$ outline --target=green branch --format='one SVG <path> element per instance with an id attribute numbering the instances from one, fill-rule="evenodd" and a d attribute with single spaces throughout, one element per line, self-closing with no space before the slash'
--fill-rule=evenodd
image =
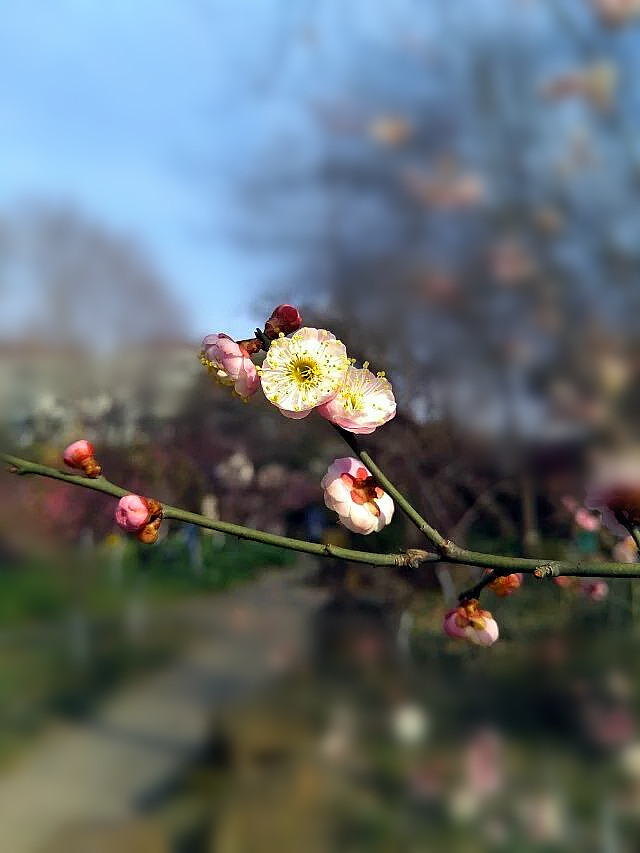
<path id="1" fill-rule="evenodd" d="M 586 562 L 579 560 L 556 560 L 545 562 L 535 559 L 497 555 L 463 549 L 444 538 L 438 554 L 416 549 L 409 549 L 403 553 L 382 554 L 349 549 L 327 544 L 314 543 L 282 536 L 223 521 L 215 521 L 204 516 L 165 504 L 163 508 L 164 517 L 242 538 L 313 555 L 372 565 L 417 568 L 422 564 L 444 562 L 492 569 L 499 575 L 520 572 L 542 578 L 561 576 L 640 578 L 640 563 Z M 0 460 L 6 463 L 13 474 L 42 476 L 119 498 L 131 492 L 101 477 L 94 479 L 68 473 L 5 453 L 0 453 Z M 369 461 L 369 455 L 364 452 L 362 460 L 378 479 L 377 466 Z M 391 486 L 390 494 L 395 497 L 396 490 Z M 380 483 L 389 483 L 383 475 Z M 636 535 L 640 540 L 640 532 L 636 531 Z"/>
<path id="2" fill-rule="evenodd" d="M 380 485 L 393 499 L 398 506 L 412 522 L 440 552 L 447 548 L 447 540 L 421 516 L 408 500 L 394 485 L 386 476 L 373 460 L 368 452 L 361 448 L 359 441 L 355 435 L 334 424 L 334 428 L 368 469 Z"/>
<path id="3" fill-rule="evenodd" d="M 382 554 L 350 549 L 327 544 L 314 543 L 274 534 L 227 522 L 218 521 L 163 503 L 163 518 L 173 519 L 242 538 L 313 555 L 372 565 L 397 567 L 402 566 L 417 567 L 424 562 L 437 561 L 437 555 L 417 549 L 410 549 L 403 553 Z M 119 498 L 131 492 L 112 483 L 102 476 L 94 479 L 68 473 L 5 453 L 0 453 L 0 460 L 8 464 L 10 472 L 19 475 L 35 475 L 57 480 Z"/>

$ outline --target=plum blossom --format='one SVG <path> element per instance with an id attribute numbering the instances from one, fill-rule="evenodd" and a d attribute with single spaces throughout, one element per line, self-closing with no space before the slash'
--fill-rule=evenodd
<path id="1" fill-rule="evenodd" d="M 151 517 L 151 511 L 147 499 L 137 494 L 129 494 L 121 498 L 117 506 L 115 513 L 115 519 L 118 525 L 124 530 L 131 533 L 138 532 L 146 526 Z"/>
<path id="2" fill-rule="evenodd" d="M 318 408 L 319 414 L 341 427 L 355 434 L 368 434 L 394 417 L 396 412 L 396 403 L 390 383 L 382 374 L 375 375 L 369 370 L 366 361 L 363 368 L 349 367 L 342 385 L 336 395 Z"/>
<path id="3" fill-rule="evenodd" d="M 99 477 L 102 469 L 95 459 L 95 451 L 93 445 L 87 440 L 81 439 L 74 442 L 67 446 L 63 454 L 65 464 L 72 468 L 83 471 L 88 477 L 95 478 Z"/>
<path id="4" fill-rule="evenodd" d="M 345 346 L 326 330 L 304 327 L 293 334 L 291 338 L 283 336 L 277 338 L 272 342 L 260 371 L 262 387 L 266 397 L 287 417 L 297 419 L 305 417 L 314 409 L 335 396 L 343 382 L 349 365 Z"/>
<path id="5" fill-rule="evenodd" d="M 325 503 L 328 508 L 338 513 L 341 523 L 351 531 L 365 535 L 382 530 L 391 521 L 394 511 L 393 501 L 376 483 L 370 472 L 355 457 L 345 457 L 334 460 L 321 482 L 324 492 Z"/>
<path id="6" fill-rule="evenodd" d="M 477 598 L 462 603 L 457 607 L 451 610 L 445 615 L 443 627 L 445 633 L 451 637 L 463 639 L 480 646 L 489 646 L 496 642 L 499 636 L 499 630 L 498 625 L 490 612 L 479 608 Z"/>
<path id="7" fill-rule="evenodd" d="M 489 588 L 497 595 L 501 597 L 509 596 L 522 586 L 523 577 L 523 573 L 512 573 L 508 575 L 499 576 L 489 584 Z"/>
<path id="8" fill-rule="evenodd" d="M 206 336 L 203 340 L 200 360 L 222 385 L 232 387 L 239 396 L 246 399 L 257 391 L 260 383 L 257 370 L 247 351 L 238 343 L 223 332 Z"/>
<path id="9" fill-rule="evenodd" d="M 583 579 L 580 584 L 581 590 L 586 597 L 593 601 L 602 601 L 606 599 L 609 591 L 609 587 L 606 581 L 601 579 Z"/>
<path id="10" fill-rule="evenodd" d="M 583 507 L 579 507 L 575 512 L 574 519 L 577 525 L 582 529 L 589 532 L 596 532 L 600 527 L 600 520 L 587 509 Z"/>
<path id="11" fill-rule="evenodd" d="M 617 535 L 627 537 L 629 527 L 640 524 L 640 457 L 619 457 L 602 463 L 588 487 L 585 503 L 588 508 L 599 511 L 602 516 L 602 523 Z"/>
<path id="12" fill-rule="evenodd" d="M 615 561 L 618 562 L 632 563 L 637 561 L 638 555 L 638 549 L 632 537 L 628 536 L 623 540 L 617 542 L 613 548 L 612 554 Z"/>

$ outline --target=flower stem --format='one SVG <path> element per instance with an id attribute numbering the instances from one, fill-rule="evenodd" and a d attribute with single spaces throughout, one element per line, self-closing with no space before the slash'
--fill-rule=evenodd
<path id="1" fill-rule="evenodd" d="M 442 550 L 447 547 L 447 540 L 421 516 L 408 500 L 386 476 L 373 460 L 368 452 L 362 448 L 358 439 L 355 435 L 335 424 L 331 424 L 334 428 L 363 463 L 368 468 L 379 484 L 393 499 L 400 508 L 413 523 L 437 549 Z"/>
<path id="2" fill-rule="evenodd" d="M 461 603 L 466 602 L 472 599 L 476 599 L 484 588 L 490 584 L 500 576 L 499 572 L 493 570 L 484 575 L 474 586 L 460 593 L 458 598 Z"/>

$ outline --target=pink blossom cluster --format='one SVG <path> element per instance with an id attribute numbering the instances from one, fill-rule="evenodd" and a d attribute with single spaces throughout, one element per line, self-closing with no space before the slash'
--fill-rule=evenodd
<path id="1" fill-rule="evenodd" d="M 236 394 L 246 400 L 261 387 L 265 396 L 284 416 L 295 419 L 304 418 L 315 410 L 323 417 L 340 427 L 356 434 L 368 434 L 395 417 L 396 403 L 390 383 L 382 373 L 373 374 L 366 363 L 358 369 L 348 357 L 344 344 L 327 330 L 301 326 L 302 319 L 297 309 L 289 305 L 281 305 L 276 308 L 267 322 L 260 337 L 243 341 L 235 341 L 223 332 L 209 335 L 202 340 L 201 362 L 221 384 L 231 387 Z M 261 366 L 256 365 L 251 357 L 266 348 L 266 355 Z"/>

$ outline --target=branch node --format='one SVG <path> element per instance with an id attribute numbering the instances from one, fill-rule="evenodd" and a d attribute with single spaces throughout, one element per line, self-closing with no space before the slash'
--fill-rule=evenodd
<path id="1" fill-rule="evenodd" d="M 545 564 L 535 568 L 533 572 L 534 577 L 538 579 L 544 579 L 548 577 L 554 577 L 558 576 L 558 569 L 552 564 Z"/>
<path id="2" fill-rule="evenodd" d="M 407 549 L 404 555 L 400 555 L 402 559 L 399 565 L 405 565 L 411 568 L 417 568 L 430 557 L 430 552 L 420 549 Z"/>

